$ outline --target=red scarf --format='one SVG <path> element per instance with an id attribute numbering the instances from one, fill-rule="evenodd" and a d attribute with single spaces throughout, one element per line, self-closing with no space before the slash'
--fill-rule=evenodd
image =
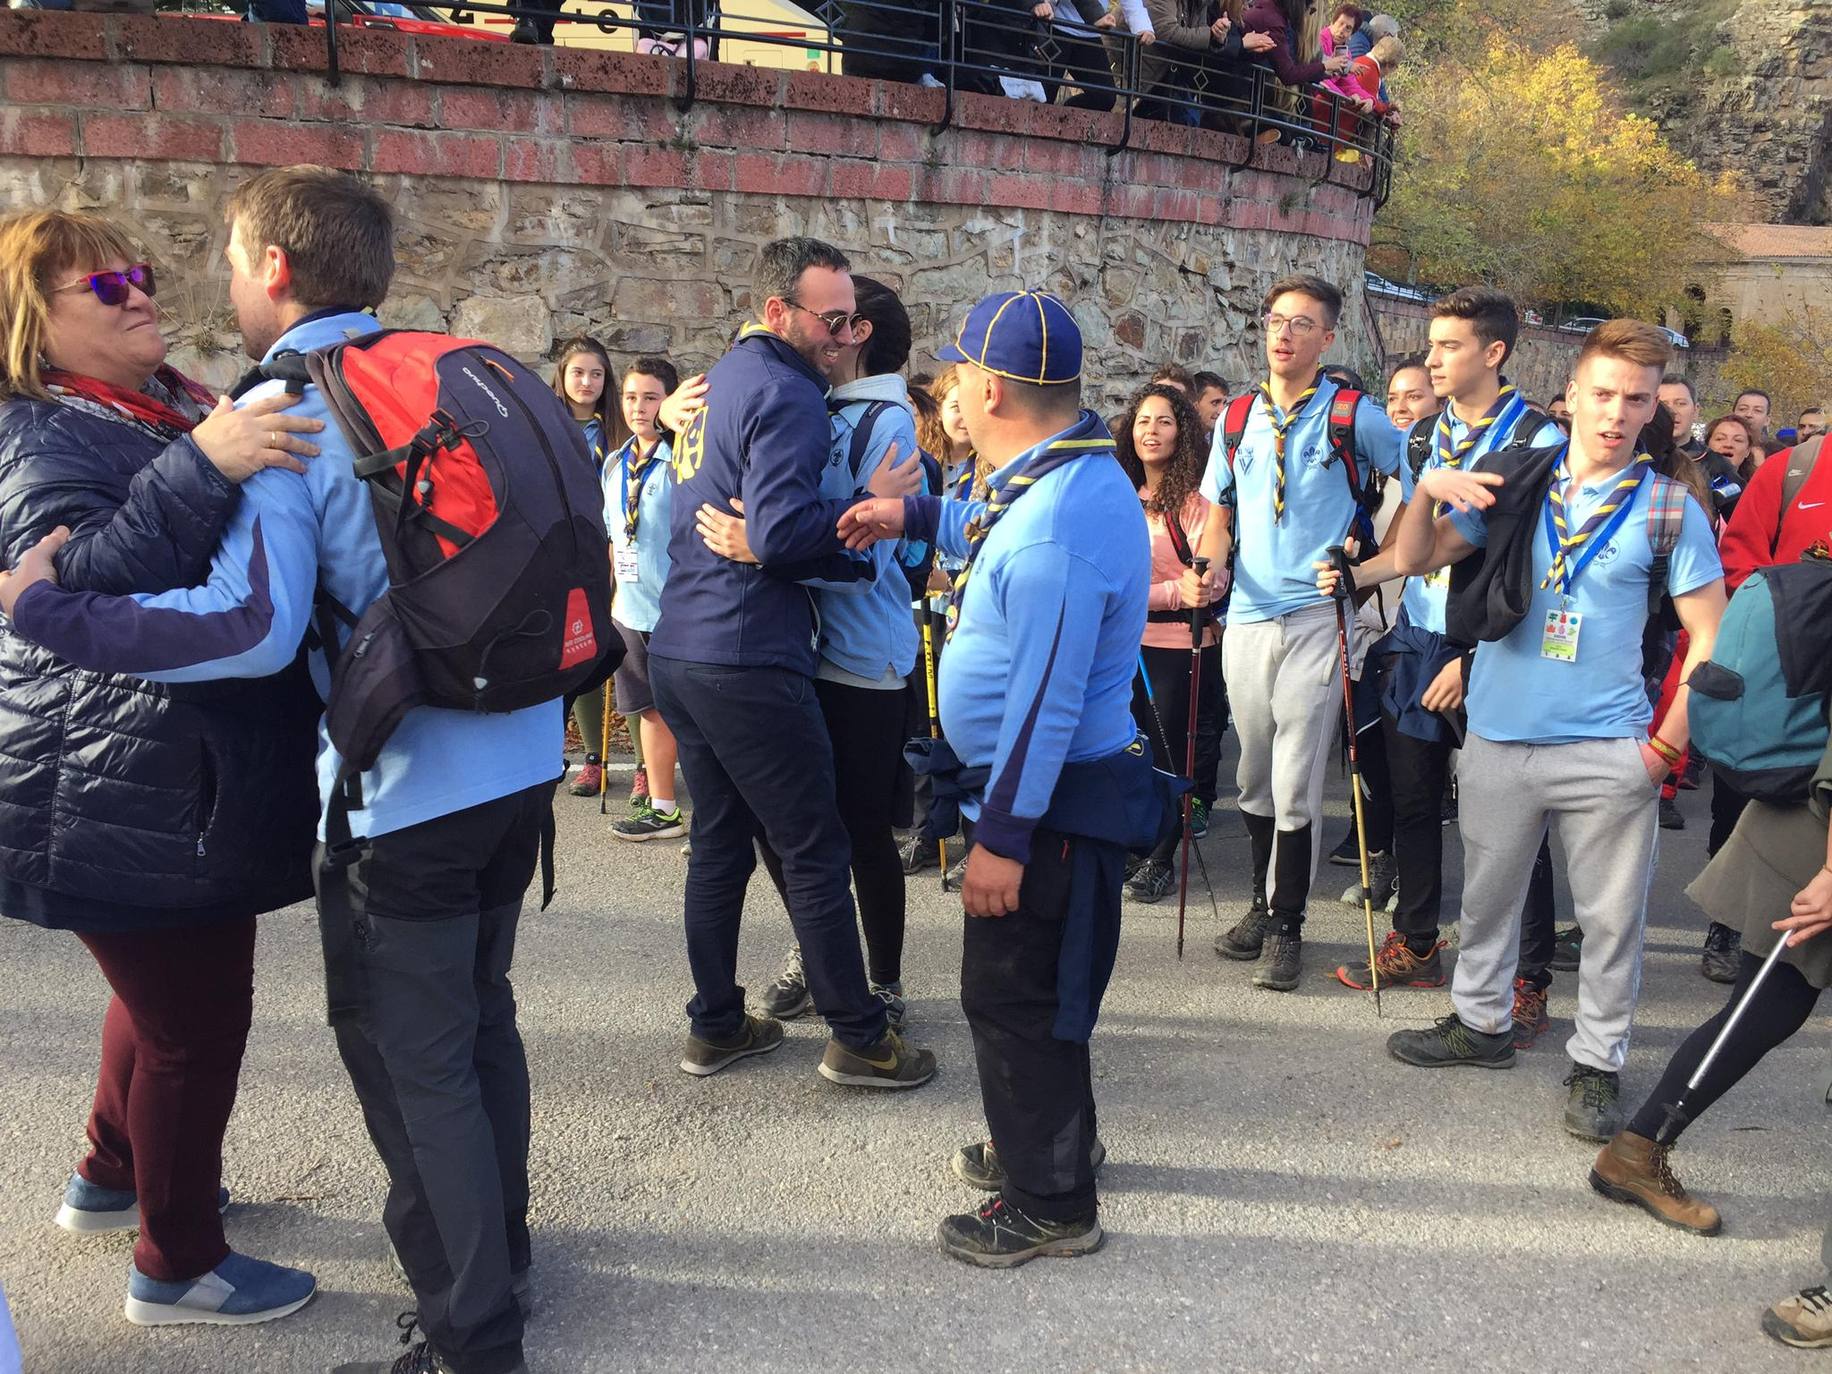
<path id="1" fill-rule="evenodd" d="M 198 422 L 143 392 L 124 389 L 96 378 L 56 369 L 46 369 L 42 374 L 43 383 L 50 390 L 82 397 L 121 412 L 128 418 L 156 428 L 188 434 Z M 216 397 L 206 388 L 170 367 L 161 365 L 152 376 L 172 394 L 187 396 L 207 412 L 215 407 Z"/>

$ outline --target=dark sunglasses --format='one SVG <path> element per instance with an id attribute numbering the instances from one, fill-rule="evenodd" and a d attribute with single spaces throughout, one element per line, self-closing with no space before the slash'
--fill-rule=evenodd
<path id="1" fill-rule="evenodd" d="M 124 271 L 103 271 L 90 274 L 76 281 L 54 289 L 60 291 L 86 288 L 92 291 L 100 302 L 110 307 L 123 305 L 129 297 L 129 287 L 136 288 L 151 299 L 157 291 L 154 270 L 151 265 L 142 263 L 130 267 Z"/>
<path id="2" fill-rule="evenodd" d="M 855 330 L 867 322 L 866 316 L 861 313 L 849 314 L 843 311 L 815 312 L 791 298 L 783 297 L 785 303 L 814 317 L 822 322 L 831 337 L 837 338 L 843 328 Z"/>

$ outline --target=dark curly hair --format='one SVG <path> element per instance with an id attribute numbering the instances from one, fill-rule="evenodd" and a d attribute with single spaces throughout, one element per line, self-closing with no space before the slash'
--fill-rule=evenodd
<path id="1" fill-rule="evenodd" d="M 1145 466 L 1133 447 L 1133 429 L 1139 411 L 1146 400 L 1157 396 L 1169 405 L 1177 424 L 1177 442 L 1158 489 L 1146 503 L 1147 512 L 1168 517 L 1180 516 L 1189 496 L 1198 490 L 1205 469 L 1202 423 L 1189 399 L 1174 385 L 1155 383 L 1145 387 L 1132 399 L 1116 437 L 1116 457 L 1136 488 L 1145 487 Z"/>

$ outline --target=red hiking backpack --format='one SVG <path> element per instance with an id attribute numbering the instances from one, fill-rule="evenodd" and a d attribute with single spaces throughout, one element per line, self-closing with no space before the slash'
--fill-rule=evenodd
<path id="1" fill-rule="evenodd" d="M 1373 473 L 1362 475 L 1355 443 L 1355 417 L 1363 392 L 1340 387 L 1332 399 L 1328 420 L 1328 441 L 1333 459 L 1341 463 L 1357 511 L 1350 532 L 1360 538 L 1364 550 L 1372 553 L 1373 539 L 1372 511 L 1380 504 L 1372 487 Z M 1222 433 L 1224 454 L 1231 472 L 1246 429 L 1252 405 L 1262 394 L 1256 389 L 1234 397 L 1229 402 L 1223 416 Z"/>
<path id="2" fill-rule="evenodd" d="M 433 333 L 382 331 L 308 353 L 282 353 L 259 370 L 298 393 L 307 382 L 320 388 L 332 417 L 355 451 L 354 473 L 366 483 L 388 573 L 389 589 L 359 617 L 318 588 L 316 632 L 333 672 L 325 725 L 343 763 L 326 815 L 327 848 L 349 848 L 348 810 L 362 807 L 359 780 L 407 711 L 421 705 L 477 712 L 509 712 L 601 685 L 623 656 L 610 616 L 611 577 L 601 494 L 581 429 L 549 385 L 493 345 Z M 343 649 L 336 653 L 338 622 L 349 630 Z"/>

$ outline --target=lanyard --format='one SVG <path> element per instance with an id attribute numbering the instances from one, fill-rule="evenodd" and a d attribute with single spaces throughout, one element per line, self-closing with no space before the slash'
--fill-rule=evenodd
<path id="1" fill-rule="evenodd" d="M 1553 562 L 1540 588 L 1551 588 L 1567 598 L 1576 579 L 1626 519 L 1637 491 L 1652 467 L 1652 459 L 1646 454 L 1638 455 L 1603 503 L 1574 535 L 1566 530 L 1563 489 L 1569 480 L 1567 468 L 1568 442 L 1562 449 L 1544 510 L 1544 522 Z"/>
<path id="2" fill-rule="evenodd" d="M 642 457 L 642 464 L 637 474 L 636 497 L 632 503 L 630 492 L 631 462 L 637 455 L 637 440 L 633 437 L 626 445 L 619 456 L 620 490 L 620 505 L 624 512 L 626 544 L 635 542 L 640 516 L 640 505 L 644 484 L 660 446 L 659 438 Z"/>

